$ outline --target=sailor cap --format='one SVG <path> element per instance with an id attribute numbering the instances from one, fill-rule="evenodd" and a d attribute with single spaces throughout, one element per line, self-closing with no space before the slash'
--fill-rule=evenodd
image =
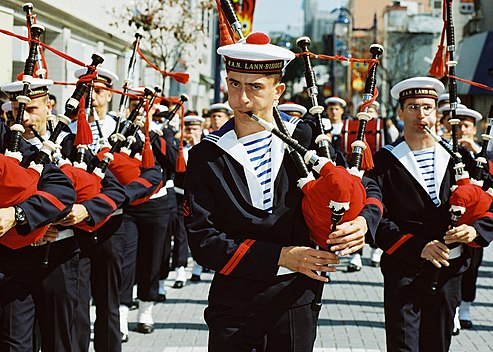
<path id="1" fill-rule="evenodd" d="M 216 104 L 212 104 L 209 108 L 209 113 L 218 112 L 224 112 L 228 114 L 232 114 L 233 112 L 233 111 L 230 106 L 226 103 L 214 103 Z"/>
<path id="2" fill-rule="evenodd" d="M 32 99 L 44 96 L 48 94 L 48 88 L 55 83 L 51 80 L 47 79 L 33 78 L 28 90 L 27 96 Z M 24 85 L 23 81 L 16 81 L 4 85 L 0 88 L 9 96 L 10 101 L 15 101 L 17 96 L 22 95 Z"/>
<path id="3" fill-rule="evenodd" d="M 270 38 L 265 33 L 259 32 L 252 32 L 247 36 L 245 41 L 220 47 L 217 49 L 217 53 L 224 56 L 225 64 L 227 69 L 232 71 L 246 73 L 267 74 L 282 73 L 284 68 L 296 55 L 289 50 L 276 45 L 270 44 Z"/>
<path id="4" fill-rule="evenodd" d="M 341 105 L 341 107 L 345 108 L 347 104 L 345 100 L 339 97 L 333 96 L 334 97 L 330 97 L 326 99 L 325 100 L 325 105 L 333 104 L 337 104 Z"/>
<path id="5" fill-rule="evenodd" d="M 434 78 L 428 77 L 414 77 L 402 81 L 393 86 L 391 90 L 391 94 L 393 98 L 398 100 L 410 98 L 427 98 L 438 99 L 438 96 L 443 92 L 445 88 L 442 82 Z"/>
<path id="6" fill-rule="evenodd" d="M 280 104 L 278 107 L 279 110 L 286 113 L 290 115 L 293 113 L 295 114 L 299 114 L 300 117 L 303 117 L 307 112 L 307 108 L 301 105 L 292 102 L 288 102 L 284 104 Z"/>
<path id="7" fill-rule="evenodd" d="M 109 70 L 98 66 L 97 71 L 97 75 L 95 79 L 94 78 L 94 82 L 99 82 L 103 83 L 108 86 L 112 86 L 114 82 L 118 81 L 119 78 L 116 74 Z M 74 72 L 74 74 L 76 78 L 80 78 L 81 77 L 87 73 L 87 68 L 83 67 L 78 69 Z"/>

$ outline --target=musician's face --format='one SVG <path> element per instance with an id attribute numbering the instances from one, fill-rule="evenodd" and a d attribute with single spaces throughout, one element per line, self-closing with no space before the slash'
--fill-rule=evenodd
<path id="1" fill-rule="evenodd" d="M 475 122 L 470 119 L 463 119 L 461 118 L 460 120 L 458 132 L 458 137 L 461 138 L 465 137 L 467 138 L 471 138 L 473 139 L 477 131 L 476 127 Z"/>
<path id="2" fill-rule="evenodd" d="M 200 142 L 202 135 L 203 132 L 202 125 L 198 124 L 193 124 L 191 125 L 186 125 L 184 128 L 184 138 L 187 143 L 193 146 Z"/>
<path id="3" fill-rule="evenodd" d="M 42 97 L 31 99 L 31 102 L 27 103 L 25 110 L 22 124 L 25 129 L 23 136 L 26 139 L 30 139 L 35 137 L 32 131 L 29 127 L 31 126 L 42 135 L 46 134 L 47 126 L 47 117 L 51 112 L 51 103 L 47 95 Z M 12 105 L 14 116 L 17 116 L 18 108 L 18 102 L 12 102 Z"/>
<path id="4" fill-rule="evenodd" d="M 420 135 L 427 136 L 423 127 L 426 126 L 435 132 L 436 116 L 437 111 L 436 108 L 436 101 L 431 98 L 409 98 L 404 101 L 404 105 L 398 111 L 398 115 L 404 122 L 404 134 L 409 136 L 414 135 Z"/>
<path id="5" fill-rule="evenodd" d="M 211 114 L 211 127 L 213 131 L 215 131 L 221 128 L 229 119 L 230 118 L 228 114 L 224 112 L 215 112 Z"/>
<path id="6" fill-rule="evenodd" d="M 229 98 L 229 104 L 234 111 L 235 121 L 250 124 L 257 124 L 245 113 L 250 112 L 268 121 L 272 121 L 273 117 L 272 113 L 274 101 L 278 101 L 285 89 L 285 85 L 278 82 L 276 75 L 272 76 L 268 76 L 261 74 L 251 74 L 228 71 L 227 81 Z"/>
<path id="7" fill-rule="evenodd" d="M 112 98 L 112 92 L 106 89 L 103 89 L 103 87 L 107 87 L 102 83 L 96 82 L 94 86 L 92 97 L 92 105 L 96 110 L 100 118 L 104 119 L 106 114 L 108 110 L 108 105 Z"/>
<path id="8" fill-rule="evenodd" d="M 329 118 L 332 124 L 333 123 L 337 123 L 342 121 L 342 117 L 344 112 L 344 109 L 338 104 L 329 104 L 326 109 Z"/>

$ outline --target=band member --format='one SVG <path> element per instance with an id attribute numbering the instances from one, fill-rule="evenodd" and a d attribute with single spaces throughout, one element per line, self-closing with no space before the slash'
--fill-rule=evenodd
<path id="1" fill-rule="evenodd" d="M 491 241 L 493 219 L 486 216 L 469 225 L 464 224 L 450 229 L 449 199 L 455 180 L 454 163 L 449 154 L 424 130 L 425 125 L 434 132 L 436 123 L 436 99 L 445 87 L 439 80 L 426 77 L 415 77 L 403 81 L 394 86 L 391 91 L 392 97 L 399 100 L 400 106 L 398 114 L 404 124 L 404 136 L 381 149 L 374 156 L 375 167 L 368 175 L 376 180 L 382 191 L 385 211 L 376 235 L 376 242 L 384 251 L 381 260 L 381 269 L 384 276 L 384 304 L 387 347 L 388 351 L 449 351 L 456 307 L 459 305 L 461 273 L 466 269 L 468 261 L 462 250 L 464 245 L 485 246 Z M 430 287 L 436 272 L 436 268 L 440 268 L 440 276 L 436 292 L 430 295 Z M 466 166 L 470 166 L 471 158 L 467 153 L 461 153 Z M 460 244 L 453 249 L 449 249 L 445 244 Z"/>
<path id="2" fill-rule="evenodd" d="M 109 105 L 112 99 L 113 94 L 110 90 L 102 88 L 112 88 L 114 83 L 118 80 L 118 76 L 110 70 L 98 67 L 97 72 L 97 76 L 92 82 L 93 86 L 91 99 L 92 103 L 91 112 L 87 117 L 89 123 L 92 131 L 93 139 L 93 143 L 88 146 L 95 153 L 99 152 L 101 138 L 105 138 L 106 139 L 115 131 L 116 125 L 115 117 L 109 114 Z M 79 78 L 85 74 L 87 70 L 85 67 L 74 71 L 75 78 Z M 67 126 L 74 135 L 76 132 L 77 120 Z M 97 120 L 102 133 L 102 137 L 100 134 L 96 122 Z"/>
<path id="3" fill-rule="evenodd" d="M 344 117 L 345 109 L 347 105 L 346 101 L 339 97 L 330 97 L 325 100 L 326 107 L 325 110 L 328 118 L 328 122 L 325 118 L 323 120 L 324 128 L 329 134 L 332 138 L 332 143 L 337 151 L 342 151 L 341 141 L 340 138 L 343 128 L 343 121 Z"/>
<path id="4" fill-rule="evenodd" d="M 46 350 L 71 351 L 71 328 L 74 320 L 78 286 L 77 267 L 79 260 L 79 249 L 71 230 L 61 232 L 51 227 L 43 238 L 29 246 L 14 250 L 2 245 L 0 249 L 0 267 L 5 281 L 0 290 L 1 311 L 0 350 L 31 350 L 33 345 L 33 327 L 36 314 L 43 337 L 42 348 Z M 30 198 L 16 206 L 15 219 L 12 213 L 12 225 L 33 227 L 41 218 L 44 225 L 60 220 L 68 215 L 75 200 L 75 194 L 71 182 L 61 171 L 48 163 L 43 169 L 38 186 L 39 191 L 32 198 L 38 198 L 30 205 Z M 51 110 L 51 106 L 48 96 L 48 87 L 53 83 L 51 80 L 33 79 L 28 94 L 30 101 L 26 104 L 22 124 L 25 129 L 24 138 L 35 137 L 30 126 L 40 126 L 46 123 L 46 117 Z M 23 82 L 19 81 L 2 86 L 2 90 L 10 96 L 14 115 L 18 114 L 19 104 L 15 97 L 23 92 Z M 50 241 L 49 261 L 47 266 L 42 265 L 47 252 L 46 241 Z M 10 215 L 5 212 L 8 208 L 2 210 L 2 222 L 10 221 Z M 6 141 L 5 138 L 2 142 L 4 151 Z M 3 133 L 5 137 L 5 128 L 2 124 Z M 38 151 L 33 146 L 31 152 Z M 24 232 L 32 232 L 32 228 Z"/>
<path id="5" fill-rule="evenodd" d="M 307 113 L 307 109 L 303 106 L 302 105 L 290 102 L 289 102 L 282 104 L 278 105 L 279 112 L 280 111 L 287 113 L 285 114 L 299 118 L 303 118 L 306 113 Z"/>
<path id="6" fill-rule="evenodd" d="M 231 117 L 234 111 L 225 103 L 215 103 L 210 106 L 209 111 L 209 115 L 211 119 L 211 123 L 210 132 L 219 130 Z"/>
<path id="7" fill-rule="evenodd" d="M 312 351 L 316 333 L 317 313 L 310 308 L 317 280 L 324 281 L 314 270 L 332 271 L 336 269 L 321 264 L 335 264 L 339 262 L 336 254 L 311 248 L 301 209 L 301 192 L 296 186 L 298 173 L 282 142 L 250 118 L 249 111 L 270 122 L 274 119 L 273 107 L 284 91 L 285 85 L 281 82 L 283 67 L 295 56 L 289 50 L 269 44 L 269 37 L 261 33 L 251 33 L 244 42 L 220 47 L 217 52 L 225 57 L 229 102 L 235 114 L 220 130 L 210 134 L 190 150 L 185 181 L 185 195 L 184 212 L 190 248 L 197 262 L 216 271 L 209 293 L 209 304 L 205 311 L 205 319 L 209 327 L 209 351 L 249 351 L 253 350 Z M 358 217 L 331 234 L 329 241 L 333 249 L 343 247 L 350 251 L 360 249 L 359 243 L 368 229 L 365 217 Z M 292 123 L 286 121 L 287 127 L 300 142 L 306 145 L 311 142 L 312 130 L 308 123 L 291 119 Z M 347 248 L 339 236 L 347 236 Z"/>
<path id="8" fill-rule="evenodd" d="M 152 333 L 154 329 L 154 321 L 152 312 L 155 302 L 159 300 L 159 283 L 169 220 L 169 198 L 166 187 L 162 187 L 159 192 L 155 193 L 150 199 L 141 204 L 135 205 L 129 204 L 124 209 L 125 234 L 127 243 L 124 251 L 123 278 L 124 283 L 120 295 L 121 299 L 120 312 L 120 327 L 124 341 L 128 338 L 128 310 L 132 303 L 132 289 L 134 281 L 134 274 L 137 285 L 137 297 L 139 301 L 139 307 L 136 331 L 145 334 Z M 177 149 L 173 141 L 173 133 L 166 129 L 163 136 L 157 139 L 153 144 L 152 149 L 155 159 L 162 169 L 161 182 L 164 186 L 168 178 L 167 170 L 176 166 Z M 135 143 L 135 150 L 130 156 L 134 156 L 137 151 L 141 152 L 144 141 L 144 133 L 140 131 L 137 135 L 139 140 Z M 131 88 L 133 94 L 143 94 L 143 87 Z M 129 110 L 136 106 L 137 102 L 132 99 L 129 105 Z M 153 111 L 152 107 L 148 113 L 152 117 Z M 160 141 L 164 138 L 165 142 Z"/>
<path id="9" fill-rule="evenodd" d="M 476 296 L 476 285 L 479 268 L 482 262 L 483 254 L 483 247 L 471 247 L 467 246 L 465 249 L 472 260 L 469 267 L 462 275 L 461 288 L 461 301 L 459 309 L 459 321 L 461 329 L 471 329 L 473 326 L 471 314 L 470 310 Z M 477 111 L 466 108 L 458 108 L 456 111 L 456 117 L 460 120 L 458 132 L 459 143 L 470 152 L 473 157 L 481 151 L 481 147 L 475 140 L 477 130 L 476 126 L 482 120 L 482 115 Z"/>

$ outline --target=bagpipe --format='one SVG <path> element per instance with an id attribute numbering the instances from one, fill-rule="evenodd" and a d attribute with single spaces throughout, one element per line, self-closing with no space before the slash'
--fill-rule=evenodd
<path id="1" fill-rule="evenodd" d="M 482 188 L 483 180 L 480 178 L 485 175 L 484 171 L 485 159 L 477 159 L 474 175 L 478 179 L 471 179 L 465 168 L 458 146 L 458 134 L 459 120 L 457 117 L 457 83 L 455 77 L 455 68 L 458 62 L 454 60 L 455 42 L 455 31 L 453 23 L 452 8 L 452 0 L 445 0 L 446 22 L 447 54 L 448 60 L 446 64 L 450 76 L 449 80 L 450 116 L 449 122 L 452 127 L 452 146 L 443 140 L 427 127 L 424 130 L 450 154 L 454 162 L 456 186 L 452 187 L 452 193 L 449 200 L 450 205 L 451 221 L 450 226 L 455 227 L 462 224 L 466 224 L 470 225 L 476 220 L 484 216 L 488 211 L 493 200 L 492 192 L 485 192 Z M 439 268 L 434 267 L 434 272 L 429 288 L 429 293 L 433 295 L 437 293 L 441 271 Z M 447 245 L 451 249 L 458 247 L 461 243 L 455 243 Z M 489 138 L 482 141 L 487 144 Z"/>

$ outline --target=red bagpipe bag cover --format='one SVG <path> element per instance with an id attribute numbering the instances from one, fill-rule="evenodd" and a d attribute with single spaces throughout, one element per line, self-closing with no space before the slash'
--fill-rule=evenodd
<path id="1" fill-rule="evenodd" d="M 329 161 L 322 168 L 318 179 L 310 181 L 303 186 L 302 191 L 304 195 L 302 202 L 302 209 L 306 223 L 309 229 L 311 240 L 324 249 L 329 249 L 326 241 L 331 232 L 332 224 L 331 218 L 332 214 L 328 204 L 332 201 L 341 202 L 349 202 L 349 208 L 344 214 L 342 218 L 341 223 L 355 219 L 361 211 L 365 203 L 366 197 L 365 189 L 358 176 L 350 174 L 348 170 L 341 166 L 336 166 Z"/>
<path id="2" fill-rule="evenodd" d="M 466 209 L 464 214 L 460 218 L 457 225 L 466 224 L 471 224 L 476 220 L 484 216 L 488 212 L 493 200 L 493 196 L 486 192 L 479 186 L 471 183 L 467 177 L 466 179 L 461 179 L 457 181 L 457 187 L 453 190 L 449 201 L 450 205 L 454 205 L 463 207 Z"/>
<path id="3" fill-rule="evenodd" d="M 138 179 L 141 174 L 141 161 L 134 157 L 130 157 L 127 153 L 121 152 L 113 153 L 114 160 L 111 161 L 108 167 L 121 184 L 124 186 Z M 129 205 L 135 206 L 143 203 L 150 199 L 151 196 L 157 193 L 162 188 L 162 182 L 153 193 L 145 197 L 136 200 Z M 99 151 L 97 155 L 100 160 L 103 160 L 104 154 L 110 151 L 110 147 L 105 147 Z"/>
<path id="4" fill-rule="evenodd" d="M 2 191 L 2 195 L 0 198 L 0 208 L 6 208 L 15 205 L 29 198 L 37 192 L 37 186 L 40 176 L 38 172 L 31 168 L 23 168 L 16 159 L 0 154 L 0 188 Z M 20 235 L 15 228 L 10 229 L 6 234 L 0 237 L 0 244 L 4 245 L 12 249 L 17 249 L 32 244 L 44 236 L 50 224 L 38 228 L 26 235 Z"/>
<path id="5" fill-rule="evenodd" d="M 71 180 L 76 192 L 76 204 L 80 203 L 95 197 L 101 192 L 101 178 L 94 173 L 90 173 L 83 169 L 69 164 L 63 164 L 60 168 L 65 175 Z M 91 226 L 84 221 L 74 225 L 77 228 L 87 232 L 94 232 L 103 225 L 111 218 L 111 214 L 93 226 Z"/>

